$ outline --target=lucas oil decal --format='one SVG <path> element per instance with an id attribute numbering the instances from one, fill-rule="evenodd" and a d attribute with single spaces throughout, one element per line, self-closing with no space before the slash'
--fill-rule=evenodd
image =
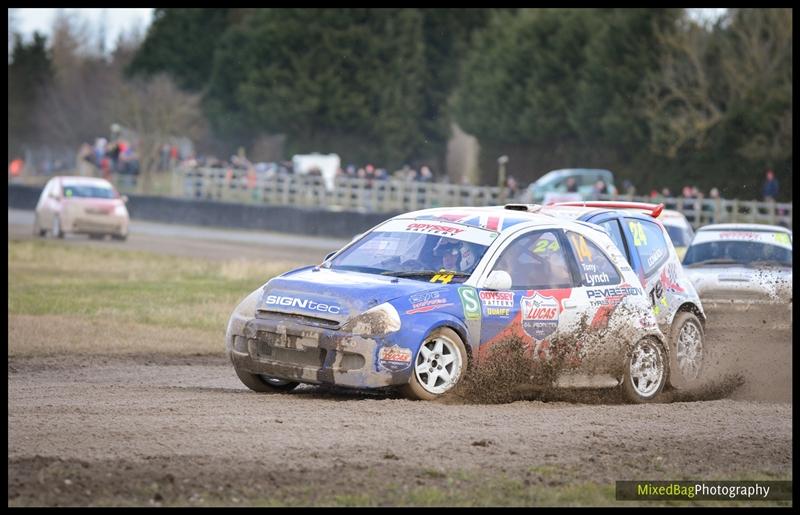
<path id="1" fill-rule="evenodd" d="M 554 333 L 558 325 L 559 308 L 558 301 L 553 297 L 547 296 L 543 296 L 536 292 L 533 296 L 522 297 L 521 301 L 522 317 L 522 325 L 524 332 L 535 340 L 542 340 Z"/>
<path id="2" fill-rule="evenodd" d="M 412 359 L 412 353 L 410 349 L 406 348 L 402 348 L 394 344 L 392 347 L 384 347 L 379 350 L 379 364 L 381 367 L 391 371 L 399 371 L 407 368 L 410 366 Z"/>
<path id="3" fill-rule="evenodd" d="M 479 296 L 486 316 L 495 316 L 508 317 L 514 305 L 514 292 L 500 291 L 480 291 Z"/>

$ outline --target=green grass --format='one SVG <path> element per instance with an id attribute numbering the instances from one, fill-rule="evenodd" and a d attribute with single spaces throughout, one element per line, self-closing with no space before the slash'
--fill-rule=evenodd
<path id="1" fill-rule="evenodd" d="M 128 328 L 151 328 L 167 334 L 176 331 L 189 331 L 196 335 L 206 335 L 215 342 L 203 348 L 208 352 L 217 348 L 232 310 L 249 293 L 274 276 L 290 268 L 291 264 L 241 260 L 222 262 L 200 259 L 191 259 L 140 252 L 72 245 L 49 241 L 8 241 L 8 311 L 10 322 L 9 334 L 18 336 L 19 332 L 11 331 L 14 320 L 26 322 L 16 324 L 15 330 L 25 331 L 20 326 L 34 320 L 71 325 Z M 8 350 L 23 351 L 12 341 Z"/>
<path id="2" fill-rule="evenodd" d="M 261 506 L 410 506 L 432 507 L 449 506 L 479 507 L 502 506 L 666 506 L 708 506 L 729 507 L 752 506 L 791 506 L 791 501 L 619 501 L 615 500 L 615 486 L 613 482 L 575 481 L 565 477 L 560 480 L 548 479 L 534 474 L 526 479 L 522 479 L 504 474 L 487 474 L 475 471 L 448 471 L 447 479 L 431 480 L 429 485 L 411 485 L 413 480 L 400 485 L 390 483 L 376 489 L 364 488 L 357 493 L 322 494 L 309 490 L 294 493 L 287 496 L 247 500 L 248 505 Z M 779 478 L 769 474 L 754 474 L 741 477 L 750 480 L 764 480 L 791 479 L 787 477 Z M 730 480 L 735 478 L 714 478 Z M 546 476 L 552 475 L 548 470 Z"/>

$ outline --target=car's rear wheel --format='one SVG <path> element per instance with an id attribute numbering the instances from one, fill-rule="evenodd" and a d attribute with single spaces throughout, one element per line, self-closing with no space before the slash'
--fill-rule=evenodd
<path id="1" fill-rule="evenodd" d="M 112 235 L 112 239 L 120 241 L 126 241 L 128 236 L 127 232 L 123 234 L 114 234 Z"/>
<path id="2" fill-rule="evenodd" d="M 263 374 L 253 374 L 234 367 L 236 374 L 245 386 L 254 391 L 261 393 L 277 393 L 288 392 L 297 387 L 299 383 L 276 378 Z"/>
<path id="3" fill-rule="evenodd" d="M 404 386 L 404 392 L 408 398 L 420 400 L 432 400 L 442 396 L 458 384 L 467 369 L 468 357 L 465 345 L 456 332 L 448 328 L 440 328 L 433 331 L 424 341 L 414 361 L 414 366 L 409 383 Z"/>
<path id="4" fill-rule="evenodd" d="M 707 357 L 707 350 L 704 345 L 704 332 L 700 320 L 691 312 L 682 311 L 677 313 L 670 332 L 670 385 L 677 389 L 689 388 L 699 383 Z"/>
<path id="5" fill-rule="evenodd" d="M 637 341 L 626 360 L 621 390 L 623 394 L 628 401 L 635 403 L 646 403 L 655 400 L 662 391 L 667 381 L 669 371 L 667 358 L 662 345 L 659 341 L 650 337 Z"/>

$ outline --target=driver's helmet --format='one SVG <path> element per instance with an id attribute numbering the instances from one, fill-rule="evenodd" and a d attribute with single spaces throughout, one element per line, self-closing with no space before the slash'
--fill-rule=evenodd
<path id="1" fill-rule="evenodd" d="M 461 243 L 457 241 L 442 237 L 438 241 L 433 250 L 433 255 L 441 260 L 441 268 L 449 270 L 456 270 L 460 263 L 460 251 Z"/>

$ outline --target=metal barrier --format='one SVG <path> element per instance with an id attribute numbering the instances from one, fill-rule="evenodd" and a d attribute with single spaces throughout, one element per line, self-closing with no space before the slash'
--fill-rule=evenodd
<path id="1" fill-rule="evenodd" d="M 178 169 L 172 172 L 172 194 L 181 197 L 244 203 L 323 208 L 331 210 L 377 213 L 395 213 L 427 208 L 451 206 L 482 206 L 503 204 L 515 200 L 506 197 L 506 192 L 497 187 L 415 182 L 392 179 L 384 180 L 338 177 L 332 190 L 327 189 L 321 176 L 276 175 L 272 176 L 227 168 L 203 168 L 186 170 Z M 696 199 L 674 198 L 654 198 L 643 196 L 607 196 L 600 196 L 599 200 L 627 200 L 643 202 L 663 202 L 666 208 L 682 212 L 694 228 L 713 223 L 753 223 L 792 226 L 792 203 L 785 203 L 706 198 Z"/>
<path id="2" fill-rule="evenodd" d="M 173 177 L 173 191 L 184 197 L 221 200 L 226 201 L 307 207 L 323 207 L 328 209 L 380 213 L 404 212 L 433 207 L 452 206 L 475 206 L 494 205 L 503 202 L 501 188 L 469 186 L 438 183 L 425 183 L 395 180 L 373 180 L 358 178 L 336 178 L 334 189 L 327 189 L 323 178 L 319 176 L 275 175 L 269 178 L 263 174 L 256 175 L 243 170 L 221 169 L 195 169 L 191 170 L 175 170 Z"/>

